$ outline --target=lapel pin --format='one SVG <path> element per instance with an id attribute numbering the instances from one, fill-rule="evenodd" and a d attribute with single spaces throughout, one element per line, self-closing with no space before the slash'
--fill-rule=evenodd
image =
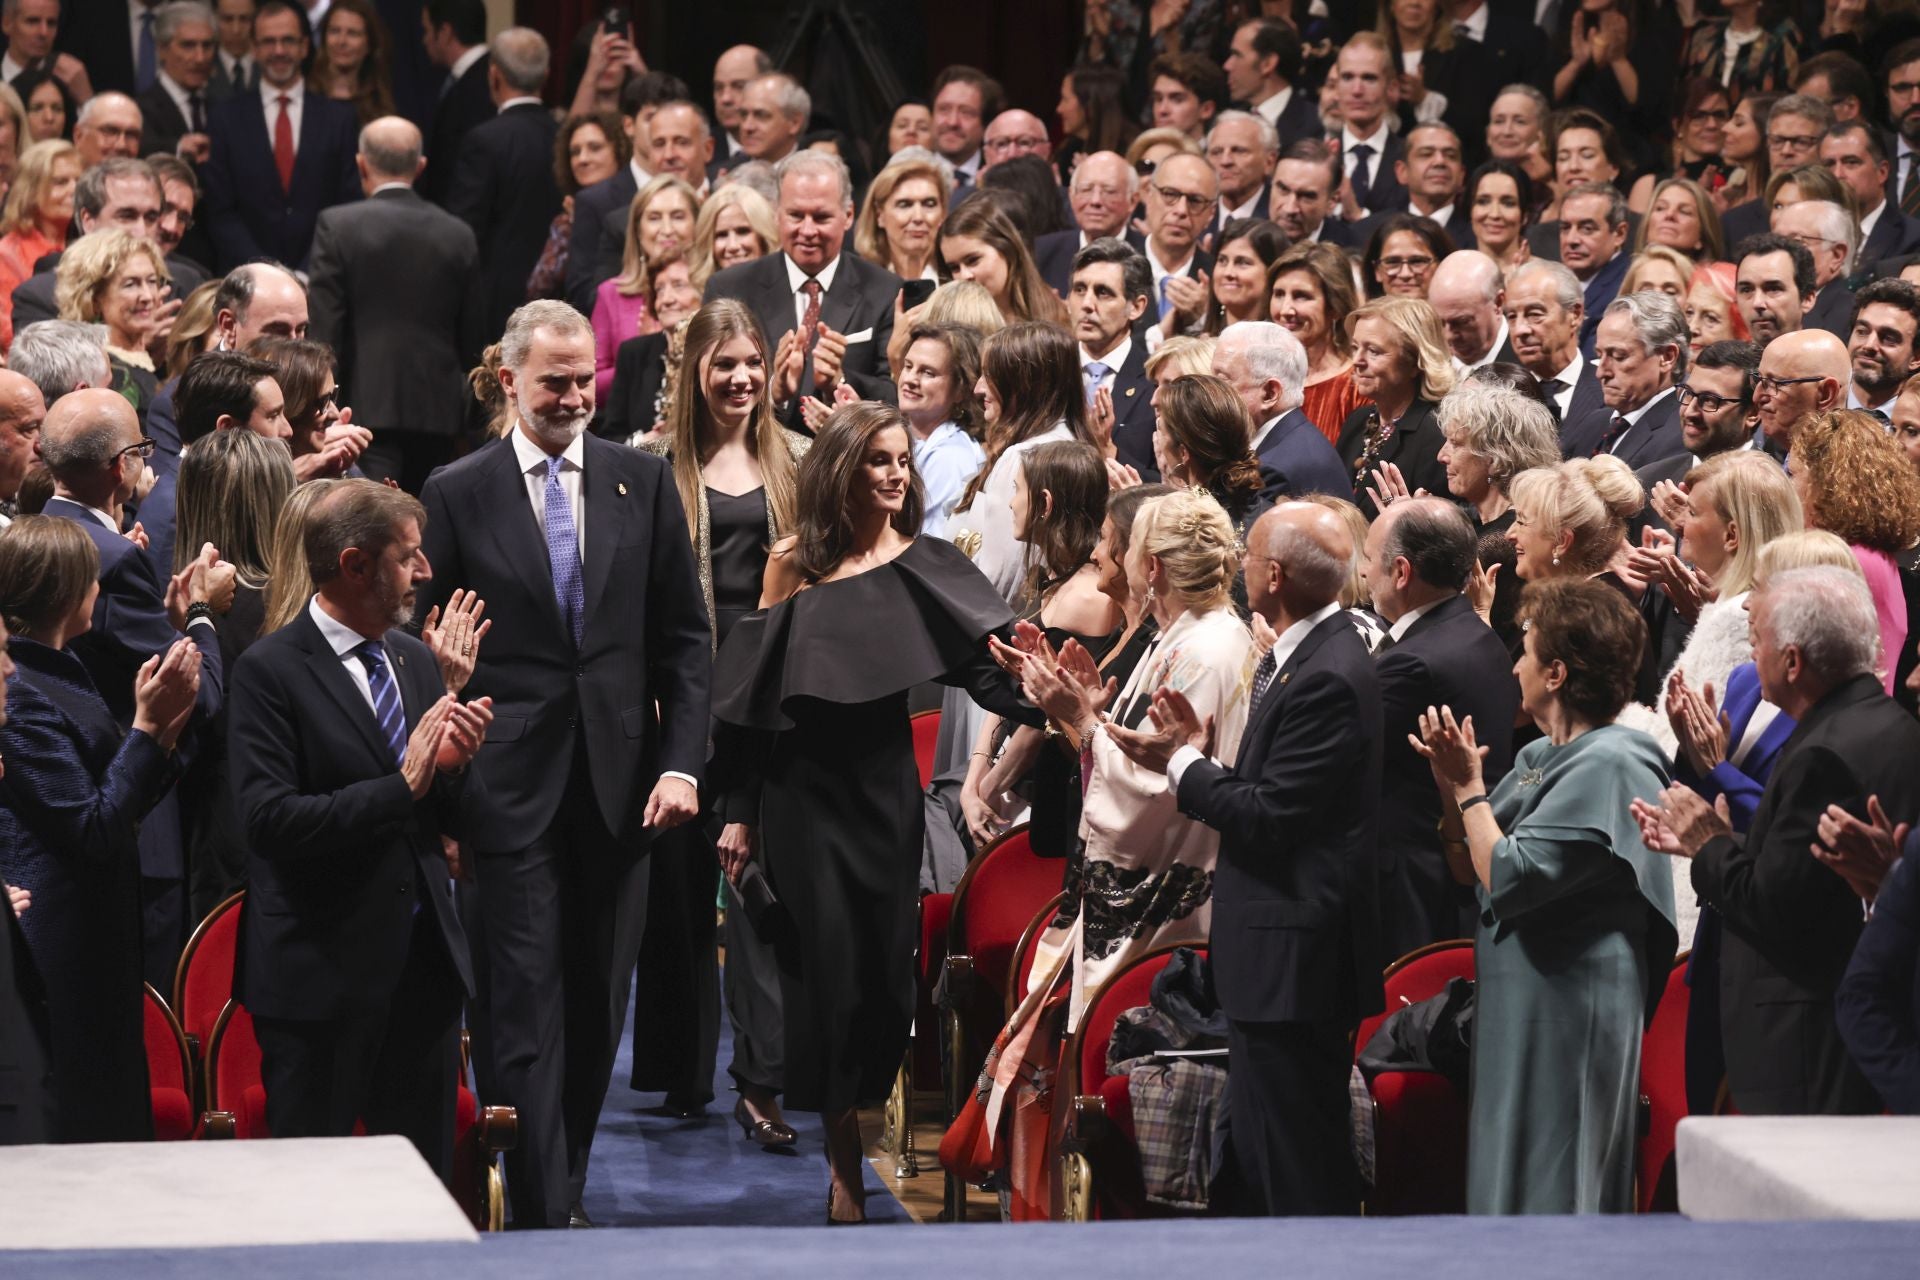
<path id="1" fill-rule="evenodd" d="M 617 491 L 621 496 L 625 496 L 627 493 L 627 487 L 623 482 L 617 484 Z"/>
<path id="2" fill-rule="evenodd" d="M 1282 687 L 1289 681 L 1291 672 L 1287 672 L 1280 675 L 1278 682 Z"/>
<path id="3" fill-rule="evenodd" d="M 1130 398 L 1134 396 L 1137 390 L 1135 387 L 1130 387 L 1124 392 L 1125 396 Z"/>
<path id="4" fill-rule="evenodd" d="M 404 655 L 396 653 L 394 656 L 396 664 L 401 667 L 405 667 L 405 660 Z"/>

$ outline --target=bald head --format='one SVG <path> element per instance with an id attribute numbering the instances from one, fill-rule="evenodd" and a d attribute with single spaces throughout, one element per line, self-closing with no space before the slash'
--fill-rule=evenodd
<path id="1" fill-rule="evenodd" d="M 1852 372 L 1846 347 L 1839 338 L 1822 330 L 1808 329 L 1781 334 L 1766 345 L 1760 365 L 1760 385 L 1756 388 L 1755 403 L 1765 435 L 1778 449 L 1788 448 L 1795 425 L 1810 414 L 1842 406 Z M 1793 382 L 1800 378 L 1818 379 L 1811 382 Z"/>
<path id="2" fill-rule="evenodd" d="M 1258 571 L 1248 575 L 1249 603 L 1279 629 L 1307 617 L 1338 598 L 1350 575 L 1354 548 L 1344 523 L 1329 509 L 1313 503 L 1287 502 L 1274 507 L 1257 521 L 1248 538 L 1250 548 L 1268 558 L 1252 562 Z"/>
<path id="3" fill-rule="evenodd" d="M 1069 185 L 1069 199 L 1078 227 L 1090 240 L 1119 235 L 1126 223 L 1136 200 L 1139 179 L 1136 172 L 1121 155 L 1109 150 L 1086 155 L 1073 171 Z"/>
<path id="4" fill-rule="evenodd" d="M 141 440 L 137 414 L 124 396 L 110 389 L 86 389 L 63 396 L 48 410 L 41 430 L 40 455 L 55 478 L 57 493 L 97 509 L 111 511 L 130 499 L 144 471 L 144 462 L 135 454 L 125 452 Z"/>
<path id="5" fill-rule="evenodd" d="M 0 370 L 0 498 L 13 500 L 31 463 L 45 414 L 45 404 L 39 388 L 31 379 L 11 370 Z"/>
<path id="6" fill-rule="evenodd" d="M 1456 358 L 1469 365 L 1477 364 L 1491 353 L 1499 336 L 1504 295 L 1502 273 L 1494 259 L 1478 250 L 1462 250 L 1445 257 L 1435 270 L 1427 298 L 1442 321 L 1449 349 Z"/>
<path id="7" fill-rule="evenodd" d="M 395 115 L 373 120 L 360 131 L 358 147 L 358 162 L 363 184 L 369 194 L 379 185 L 394 182 L 412 183 L 422 168 L 422 139 L 419 129 L 407 119 Z"/>
<path id="8" fill-rule="evenodd" d="M 983 133 L 984 162 L 989 166 L 1031 153 L 1045 159 L 1051 154 L 1051 141 L 1046 124 L 1032 113 L 1019 109 L 1009 109 L 994 117 Z"/>
<path id="9" fill-rule="evenodd" d="M 82 106 L 75 119 L 73 141 L 83 170 L 92 168 L 105 158 L 118 157 L 139 159 L 143 125 L 142 111 L 135 101 L 123 93 L 109 91 L 96 94 Z"/>
<path id="10" fill-rule="evenodd" d="M 224 350 L 243 350 L 259 337 L 306 338 L 309 320 L 306 292 L 297 279 L 281 267 L 268 263 L 251 263 L 235 268 L 226 278 L 214 297 L 215 323 Z"/>

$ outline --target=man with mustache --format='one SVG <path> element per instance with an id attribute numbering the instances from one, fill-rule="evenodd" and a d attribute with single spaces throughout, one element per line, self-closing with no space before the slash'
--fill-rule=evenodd
<path id="1" fill-rule="evenodd" d="M 708 736 L 711 634 L 682 506 L 665 460 L 585 433 L 595 404 L 593 332 L 585 317 L 561 301 L 535 301 L 514 311 L 502 336 L 499 381 L 514 423 L 506 435 L 433 474 L 424 487 L 425 553 L 436 574 L 416 605 L 417 619 L 464 587 L 491 605 L 490 629 L 466 693 L 492 699 L 495 721 L 472 765 L 463 800 L 463 852 L 470 854 L 486 952 L 471 1018 L 479 1060 L 489 1063 L 498 1101 L 519 1109 L 519 1143 L 507 1159 L 516 1227 L 592 1226 L 582 1206 L 593 1128 L 608 1086 L 647 909 L 650 839 L 696 815 Z"/>

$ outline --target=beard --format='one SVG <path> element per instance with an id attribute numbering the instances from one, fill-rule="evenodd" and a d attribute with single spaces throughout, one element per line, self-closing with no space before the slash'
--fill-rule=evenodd
<path id="1" fill-rule="evenodd" d="M 569 446 L 585 432 L 591 420 L 592 410 L 584 408 L 571 413 L 561 412 L 550 414 L 524 414 L 523 418 L 530 430 L 542 443 L 564 449 Z"/>

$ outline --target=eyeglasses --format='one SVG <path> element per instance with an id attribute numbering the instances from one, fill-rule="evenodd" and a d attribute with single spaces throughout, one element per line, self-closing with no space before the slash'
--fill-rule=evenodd
<path id="1" fill-rule="evenodd" d="M 1388 275 L 1403 274 L 1415 274 L 1426 270 L 1434 266 L 1436 260 L 1430 256 L 1401 257 L 1379 259 L 1378 266 Z"/>
<path id="2" fill-rule="evenodd" d="M 1756 392 L 1776 392 L 1788 386 L 1816 383 L 1825 380 L 1824 375 L 1813 375 L 1785 378 L 1761 374 L 1755 381 Z"/>
<path id="3" fill-rule="evenodd" d="M 114 456 L 115 460 L 128 455 L 134 455 L 144 459 L 151 456 L 157 446 L 157 442 L 151 438 L 143 437 L 137 443 L 126 447 L 116 452 Z"/>
<path id="4" fill-rule="evenodd" d="M 1681 382 L 1675 386 L 1676 396 L 1682 406 L 1697 401 L 1704 413 L 1716 413 L 1731 405 L 1742 405 L 1746 402 L 1736 397 L 1728 397 L 1709 392 L 1699 391 Z"/>
<path id="5" fill-rule="evenodd" d="M 1807 150 L 1817 146 L 1820 140 L 1817 135 L 1770 135 L 1766 138 L 1769 147 L 1785 149 Z"/>
<path id="6" fill-rule="evenodd" d="M 1215 203 L 1215 198 L 1184 192 L 1156 183 L 1152 186 L 1163 201 L 1171 205 L 1184 204 L 1187 208 L 1196 212 L 1204 211 Z"/>
<path id="7" fill-rule="evenodd" d="M 1023 153 L 1036 151 L 1046 146 L 1047 138 L 1043 137 L 1012 137 L 986 140 L 983 144 L 985 150 L 996 154 L 1012 150 L 1017 150 Z"/>
<path id="8" fill-rule="evenodd" d="M 1690 117 L 1693 122 L 1720 124 L 1724 125 L 1730 121 L 1732 112 L 1725 109 L 1718 110 L 1696 110 Z"/>

